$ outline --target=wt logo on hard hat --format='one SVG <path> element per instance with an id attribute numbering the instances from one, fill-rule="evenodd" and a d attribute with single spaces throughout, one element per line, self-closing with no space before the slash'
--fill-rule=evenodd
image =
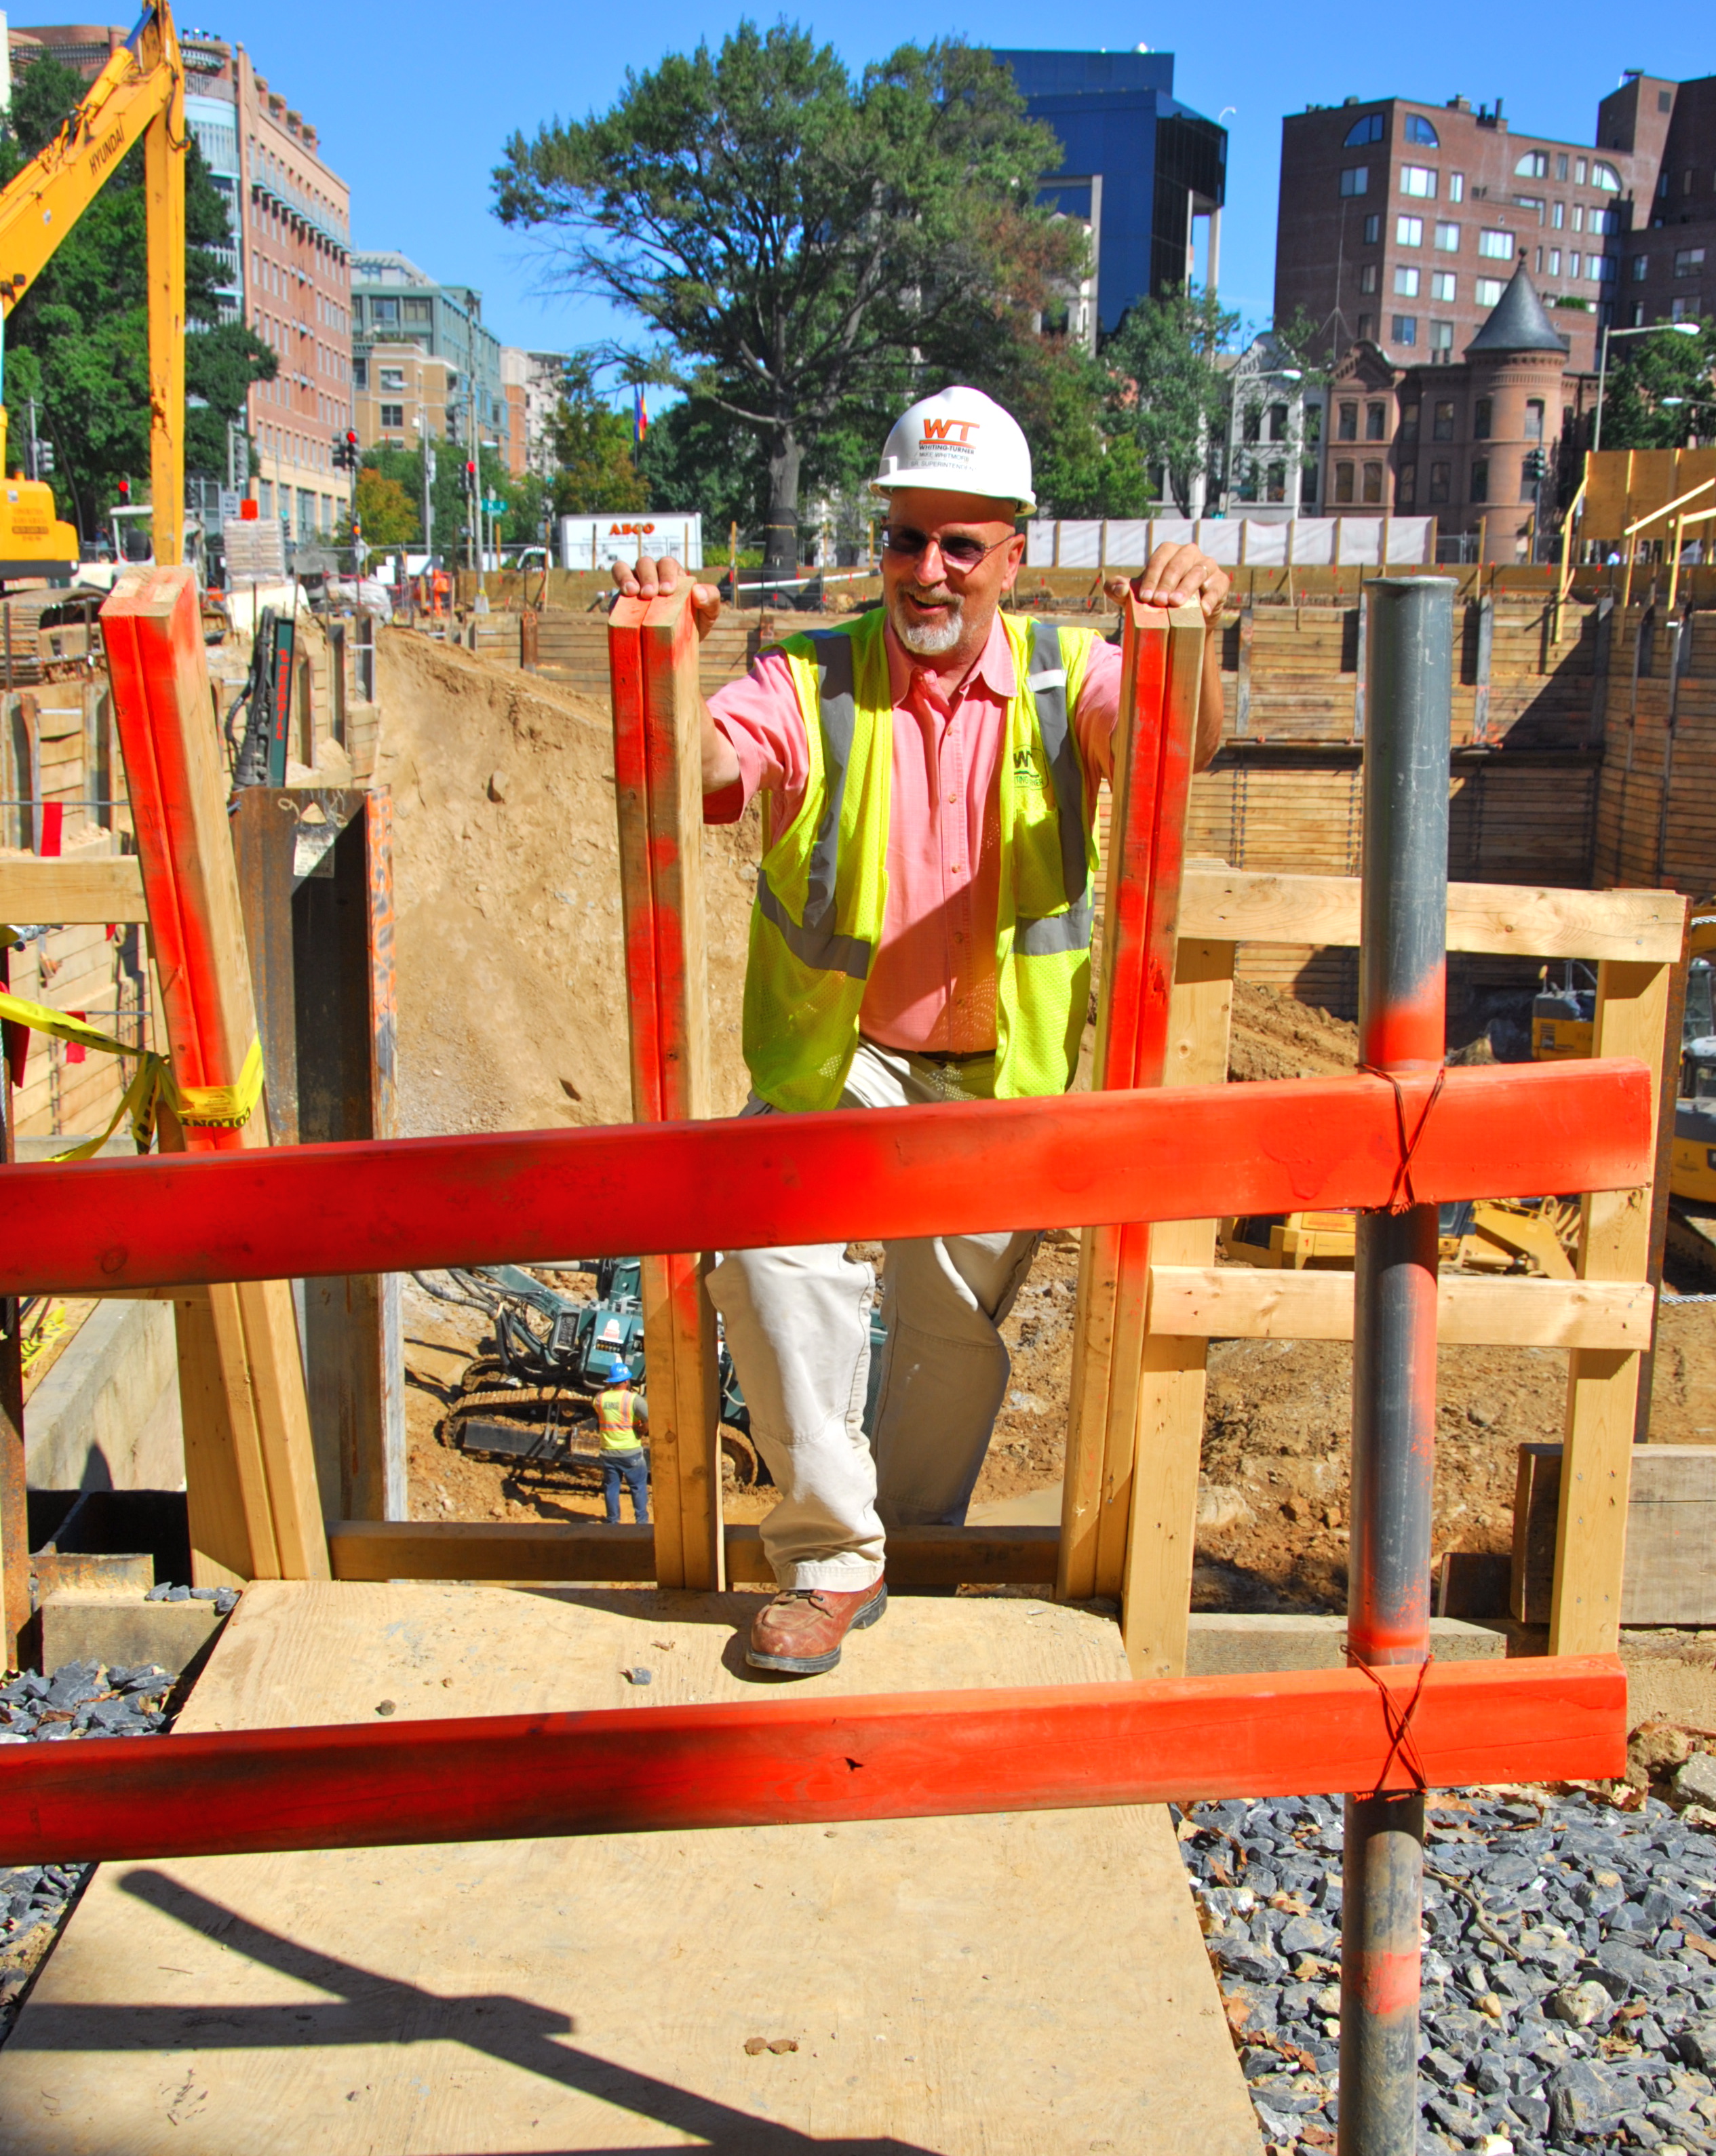
<path id="1" fill-rule="evenodd" d="M 953 431 L 957 430 L 960 444 L 968 446 L 972 438 L 979 429 L 981 423 L 926 416 L 923 424 L 923 442 L 948 442 Z"/>

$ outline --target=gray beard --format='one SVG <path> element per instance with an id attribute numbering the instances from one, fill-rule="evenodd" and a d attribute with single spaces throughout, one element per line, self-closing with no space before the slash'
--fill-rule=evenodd
<path id="1" fill-rule="evenodd" d="M 889 605 L 890 622 L 902 647 L 917 657 L 940 656 L 956 648 L 963 634 L 963 600 L 952 601 L 948 620 L 938 628 L 914 622 L 906 616 L 903 603 L 897 600 Z"/>

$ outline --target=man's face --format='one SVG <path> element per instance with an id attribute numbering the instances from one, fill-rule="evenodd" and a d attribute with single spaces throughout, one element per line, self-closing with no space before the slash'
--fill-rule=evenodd
<path id="1" fill-rule="evenodd" d="M 896 535 L 909 534 L 929 542 L 917 552 L 896 552 L 885 544 L 881 558 L 887 619 L 903 647 L 917 657 L 932 658 L 958 652 L 974 653 L 985 639 L 1002 594 L 1011 587 L 1025 551 L 1025 536 L 1015 531 L 1014 505 L 979 495 L 953 494 L 923 489 L 902 489 L 891 494 L 885 528 Z M 967 552 L 974 546 L 988 551 L 968 566 L 949 558 L 943 550 L 943 542 Z"/>

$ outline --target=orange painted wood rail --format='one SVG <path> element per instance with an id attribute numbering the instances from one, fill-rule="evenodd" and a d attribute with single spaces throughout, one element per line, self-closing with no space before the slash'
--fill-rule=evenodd
<path id="1" fill-rule="evenodd" d="M 0 1753 L 0 1861 L 106 1860 L 938 1815 L 1415 1787 L 1415 1759 L 1428 1787 L 1614 1775 L 1625 1767 L 1626 1680 L 1618 1658 L 1591 1657 L 1431 1665 L 1410 1719 L 1410 1750 L 1390 1733 L 1412 1699 L 1417 1670 L 1351 1671 L 682 1707 L 278 1729 L 11 1748 Z"/>
<path id="2" fill-rule="evenodd" d="M 698 641 L 686 581 L 672 595 L 649 601 L 619 598 L 609 615 L 609 644 L 633 1114 L 640 1123 L 706 1120 L 712 1112 L 704 890 Z M 722 1586 L 717 1358 L 714 1311 L 703 1288 L 704 1259 L 695 1250 L 645 1255 L 641 1281 L 650 1399 L 656 1574 L 663 1585 L 708 1590 Z"/>
<path id="3" fill-rule="evenodd" d="M 1131 600 L 1123 608 L 1124 669 L 1113 779 L 1093 1086 L 1106 1091 L 1161 1087 L 1166 1076 L 1184 847 L 1206 630 L 1200 608 L 1147 608 Z M 1124 1496 L 1133 1457 L 1147 1340 L 1151 1224 L 1136 1219 L 1095 1226 L 1082 1238 L 1056 1585 L 1065 1598 L 1117 1593 L 1123 1553 Z"/>
<path id="4" fill-rule="evenodd" d="M 121 575 L 100 614 L 172 1070 L 182 1086 L 233 1086 L 239 1082 L 259 1039 L 251 971 L 227 810 L 229 783 L 213 724 L 196 575 L 183 565 L 134 567 Z M 326 1578 L 327 1564 L 311 1422 L 290 1281 L 284 1274 L 229 1276 L 202 1275 L 209 1293 L 190 1298 L 176 1312 L 193 1574 L 202 1585 L 260 1577 Z M 265 1100 L 240 1128 L 184 1124 L 163 1112 L 162 1143 L 199 1157 L 253 1158 L 270 1142 Z"/>
<path id="5" fill-rule="evenodd" d="M 547 1260 L 573 1250 L 592 1256 L 1046 1226 L 1388 1204 L 1400 1163 L 1397 1098 L 1387 1081 L 1359 1076 L 673 1124 L 358 1142 L 252 1152 L 22 1166 L 0 1178 L 0 1292 L 102 1293 L 123 1287 Z M 1633 1187 L 1650 1170 L 1651 1077 L 1642 1062 L 1595 1060 L 1452 1070 L 1424 1126 L 1411 1168 L 1416 1194 L 1427 1200 Z M 1416 1080 L 1404 1085 L 1405 1128 L 1416 1130 L 1429 1088 Z"/>

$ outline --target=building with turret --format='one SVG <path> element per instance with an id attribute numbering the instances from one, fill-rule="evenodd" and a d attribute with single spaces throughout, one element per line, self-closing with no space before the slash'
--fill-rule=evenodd
<path id="1" fill-rule="evenodd" d="M 1511 562 L 1532 559 L 1539 534 L 1548 530 L 1561 462 L 1575 457 L 1595 395 L 1595 374 L 1573 364 L 1565 336 L 1553 324 L 1523 253 L 1499 299 L 1461 352 L 1446 361 L 1400 366 L 1373 339 L 1354 343 L 1336 366 L 1328 393 L 1321 495 L 1328 513 L 1434 515 L 1442 558 Z"/>

